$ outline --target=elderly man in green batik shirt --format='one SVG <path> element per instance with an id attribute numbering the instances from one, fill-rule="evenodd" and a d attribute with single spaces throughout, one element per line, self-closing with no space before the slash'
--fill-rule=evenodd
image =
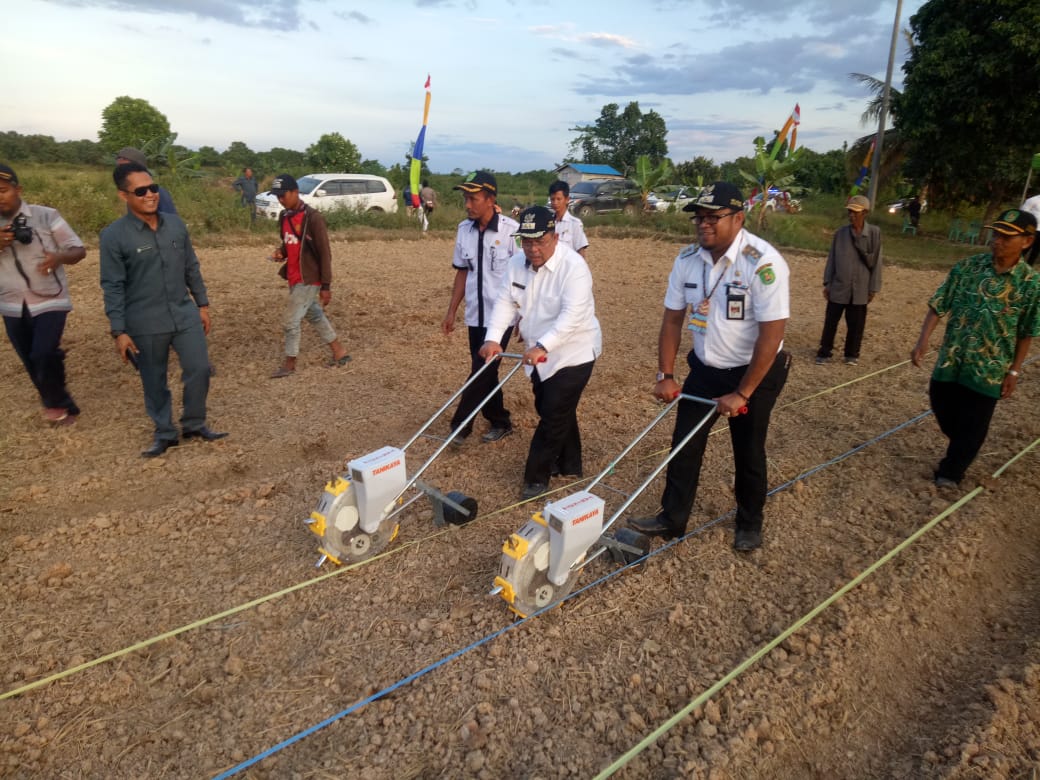
<path id="1" fill-rule="evenodd" d="M 950 440 L 946 453 L 933 476 L 938 487 L 952 487 L 958 485 L 983 445 L 997 401 L 1012 396 L 1033 337 L 1040 335 L 1040 275 L 1023 260 L 1023 253 L 1035 242 L 1037 219 L 1027 211 L 1008 209 L 989 227 L 993 232 L 992 252 L 975 255 L 957 263 L 931 299 L 918 342 L 910 353 L 913 364 L 920 367 L 931 334 L 941 317 L 950 316 L 929 389 L 932 408 L 942 433 Z"/>

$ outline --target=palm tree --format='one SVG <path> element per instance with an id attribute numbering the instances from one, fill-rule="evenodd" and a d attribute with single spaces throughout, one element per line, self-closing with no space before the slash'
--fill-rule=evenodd
<path id="1" fill-rule="evenodd" d="M 890 86 L 890 112 L 893 117 L 893 127 L 886 129 L 882 146 L 882 153 L 879 170 L 879 179 L 888 180 L 897 175 L 907 156 L 907 145 L 898 128 L 898 114 L 893 110 L 901 96 L 901 92 Z M 863 73 L 850 73 L 849 78 L 866 86 L 872 96 L 861 116 L 861 123 L 865 126 L 872 124 L 876 126 L 879 122 L 883 99 L 884 81 Z M 857 139 L 850 148 L 850 160 L 857 161 L 864 159 L 877 134 L 875 132 Z M 859 162 L 852 162 L 853 169 L 858 169 Z"/>

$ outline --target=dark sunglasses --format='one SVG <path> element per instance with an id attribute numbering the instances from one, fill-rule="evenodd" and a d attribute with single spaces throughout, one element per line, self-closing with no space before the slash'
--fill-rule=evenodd
<path id="1" fill-rule="evenodd" d="M 123 190 L 126 192 L 130 193 L 139 198 L 143 197 L 148 193 L 158 193 L 159 189 L 159 184 L 153 183 L 149 185 L 138 187 L 132 190 Z"/>

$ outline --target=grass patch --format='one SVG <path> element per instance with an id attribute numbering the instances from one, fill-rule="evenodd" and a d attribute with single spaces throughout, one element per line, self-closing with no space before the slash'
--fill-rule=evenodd
<path id="1" fill-rule="evenodd" d="M 87 245 L 96 245 L 99 231 L 126 212 L 114 188 L 110 167 L 26 164 L 17 166 L 26 201 L 56 207 Z M 170 191 L 180 215 L 188 223 L 194 242 L 201 247 L 270 244 L 278 240 L 276 222 L 259 216 L 254 226 L 227 177 L 182 178 L 159 174 L 155 179 Z M 883 256 L 887 263 L 920 268 L 948 268 L 959 259 L 985 250 L 983 246 L 948 241 L 947 236 L 954 215 L 930 210 L 922 215 L 917 236 L 903 232 L 903 213 L 889 214 L 882 207 L 868 218 L 883 229 Z M 846 222 L 843 195 L 803 197 L 800 214 L 769 213 L 763 226 L 757 226 L 755 214 L 748 217 L 747 228 L 780 248 L 827 253 L 835 230 Z M 584 222 L 591 238 L 640 238 L 687 243 L 697 238 L 688 214 L 671 211 L 627 216 L 619 213 L 589 217 Z M 343 209 L 325 215 L 336 240 L 421 240 L 420 221 L 402 206 L 396 214 Z M 459 222 L 466 218 L 461 192 L 440 192 L 441 206 L 430 216 L 430 234 L 451 238 Z M 515 201 L 544 203 L 544 193 L 531 191 L 522 198 L 517 194 L 504 194 L 500 200 L 507 213 Z M 962 210 L 956 215 L 965 220 L 980 219 L 981 213 Z"/>

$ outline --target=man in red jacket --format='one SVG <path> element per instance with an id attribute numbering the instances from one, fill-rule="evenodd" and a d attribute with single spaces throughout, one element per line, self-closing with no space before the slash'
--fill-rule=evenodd
<path id="1" fill-rule="evenodd" d="M 272 374 L 272 378 L 288 377 L 295 372 L 301 334 L 301 321 L 306 318 L 317 330 L 322 341 L 328 344 L 333 354 L 328 366 L 342 366 L 351 360 L 323 310 L 331 302 L 331 253 L 326 222 L 321 214 L 300 199 L 298 183 L 292 175 L 282 174 L 273 181 L 270 190 L 278 199 L 283 208 L 279 220 L 282 242 L 273 255 L 276 259 L 285 260 L 279 274 L 288 281 L 290 292 L 283 320 L 285 339 L 285 358 L 281 367 Z"/>

